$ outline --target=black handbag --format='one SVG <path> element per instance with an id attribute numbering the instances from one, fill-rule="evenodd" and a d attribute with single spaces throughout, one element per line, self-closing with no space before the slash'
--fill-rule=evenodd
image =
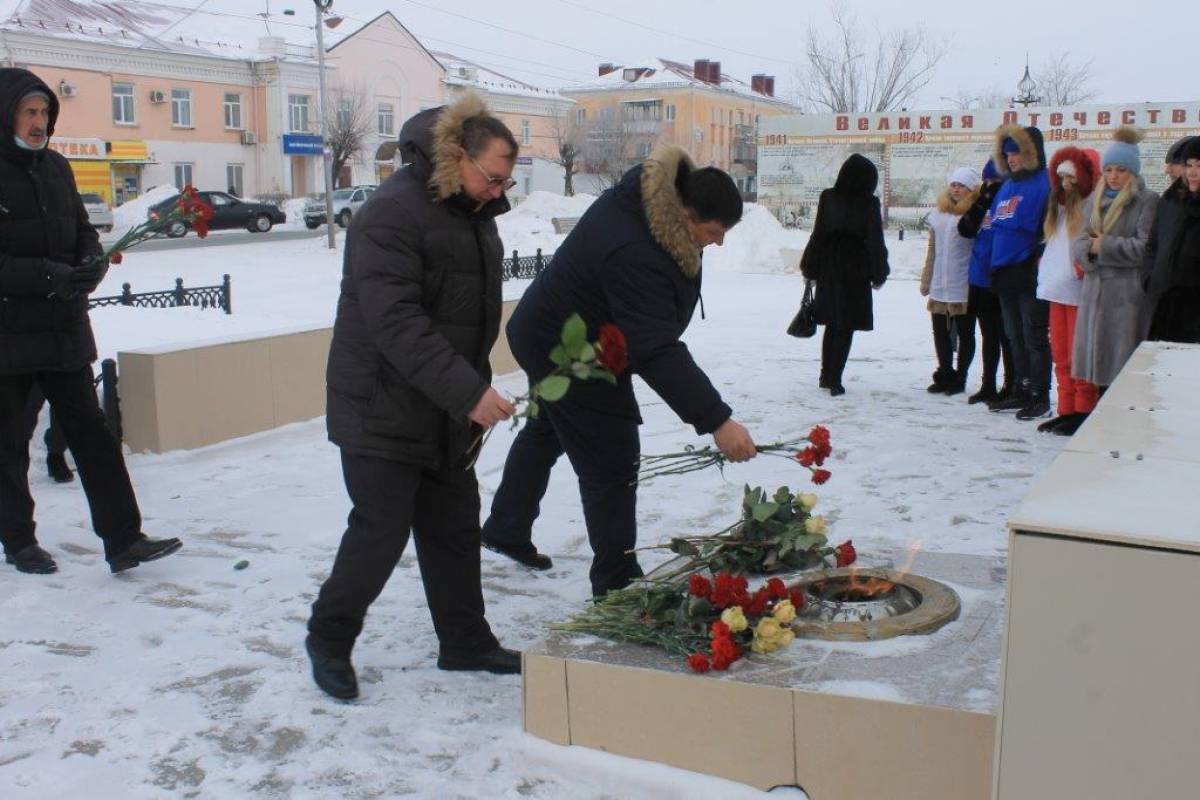
<path id="1" fill-rule="evenodd" d="M 817 324 L 814 319 L 813 304 L 813 281 L 806 279 L 805 290 L 800 308 L 791 321 L 787 328 L 787 335 L 799 338 L 809 338 L 815 335 L 817 330 Z"/>

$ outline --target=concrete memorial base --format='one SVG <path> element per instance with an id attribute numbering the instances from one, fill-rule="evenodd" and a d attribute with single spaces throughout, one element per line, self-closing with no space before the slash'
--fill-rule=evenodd
<path id="1" fill-rule="evenodd" d="M 961 598 L 961 616 L 936 632 L 873 642 L 833 642 L 798 639 L 785 651 L 740 660 L 728 673 L 693 674 L 682 660 L 652 648 L 557 632 L 524 655 L 524 727 L 527 732 L 554 743 L 587 747 L 740 781 L 765 790 L 778 786 L 799 786 L 814 800 L 877 798 L 900 800 L 984 800 L 990 793 L 1006 572 L 1003 559 L 924 552 L 914 559 L 911 572 L 948 584 Z M 884 553 L 877 559 L 864 547 L 863 567 L 894 567 L 909 560 L 907 553 Z"/>

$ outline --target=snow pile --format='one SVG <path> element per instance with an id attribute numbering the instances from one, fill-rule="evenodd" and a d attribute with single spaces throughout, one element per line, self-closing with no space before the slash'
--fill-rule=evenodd
<path id="1" fill-rule="evenodd" d="M 581 194 L 569 197 L 542 191 L 534 191 L 513 210 L 497 219 L 498 229 L 504 245 L 506 255 L 510 255 L 515 250 L 522 255 L 533 255 L 539 247 L 546 254 L 553 253 L 565 238 L 565 234 L 556 234 L 551 221 L 555 218 L 580 217 L 596 199 L 595 195 Z"/>
<path id="2" fill-rule="evenodd" d="M 765 273 L 777 274 L 798 271 L 799 259 L 808 238 L 808 232 L 785 229 L 770 212 L 756 204 L 745 204 L 742 220 L 726 236 L 723 246 L 710 246 L 704 252 L 704 267 L 709 271 Z"/>
<path id="3" fill-rule="evenodd" d="M 178 192 L 173 186 L 163 185 L 151 189 L 135 199 L 118 206 L 113 210 L 114 222 L 114 232 L 123 232 L 146 221 L 148 209 L 162 201 L 175 196 Z"/>
<path id="4" fill-rule="evenodd" d="M 307 198 L 303 197 L 292 198 L 285 201 L 284 210 L 286 217 L 285 226 L 289 228 L 302 227 L 305 225 L 303 215 L 303 211 L 304 207 L 307 202 Z"/>

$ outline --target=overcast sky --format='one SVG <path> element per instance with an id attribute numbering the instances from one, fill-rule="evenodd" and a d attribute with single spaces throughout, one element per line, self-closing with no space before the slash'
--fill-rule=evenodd
<path id="1" fill-rule="evenodd" d="M 536 84 L 564 86 L 589 79 L 600 61 L 639 62 L 656 55 L 686 62 L 705 57 L 722 61 L 722 70 L 746 80 L 755 72 L 775 73 L 780 94 L 790 90 L 807 26 L 827 27 L 830 6 L 826 0 L 605 0 L 596 3 L 579 0 L 334 0 L 333 10 L 358 22 L 389 9 L 432 49 L 441 49 L 484 62 Z M 868 29 L 876 25 L 886 30 L 921 24 L 950 43 L 934 81 L 921 93 L 918 106 L 947 106 L 942 97 L 994 88 L 1011 93 L 1023 70 L 1026 50 L 1035 69 L 1042 61 L 1065 50 L 1078 60 L 1093 59 L 1097 102 L 1193 100 L 1200 96 L 1194 60 L 1200 28 L 1200 2 L 1181 0 L 1090 0 L 1077 2 L 1014 0 L 992 3 L 945 0 L 847 0 L 848 7 Z M 301 20 L 313 7 L 304 0 L 209 0 L 216 6 L 232 2 L 240 8 L 269 2 L 272 13 L 292 6 Z"/>

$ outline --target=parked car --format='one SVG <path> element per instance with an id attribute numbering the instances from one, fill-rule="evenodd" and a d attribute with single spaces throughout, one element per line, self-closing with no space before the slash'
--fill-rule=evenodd
<path id="1" fill-rule="evenodd" d="M 93 193 L 81 193 L 81 198 L 88 215 L 88 219 L 92 226 L 99 231 L 108 232 L 112 230 L 114 223 L 113 213 L 110 207 L 101 195 Z"/>
<path id="2" fill-rule="evenodd" d="M 264 233 L 270 231 L 275 224 L 283 224 L 286 220 L 286 214 L 273 204 L 246 201 L 221 191 L 201 191 L 198 198 L 212 207 L 214 216 L 207 226 L 213 230 L 244 228 L 252 232 Z M 148 212 L 149 219 L 156 219 L 169 213 L 178 199 L 177 194 L 152 206 Z M 190 225 L 179 219 L 167 231 L 167 237 L 176 238 L 186 235 Z"/>
<path id="3" fill-rule="evenodd" d="M 334 190 L 332 194 L 334 210 L 334 220 L 343 228 L 347 228 L 353 216 L 378 187 L 373 184 Z M 306 226 L 310 229 L 314 229 L 326 222 L 324 194 L 310 197 L 304 207 L 303 215 Z"/>

